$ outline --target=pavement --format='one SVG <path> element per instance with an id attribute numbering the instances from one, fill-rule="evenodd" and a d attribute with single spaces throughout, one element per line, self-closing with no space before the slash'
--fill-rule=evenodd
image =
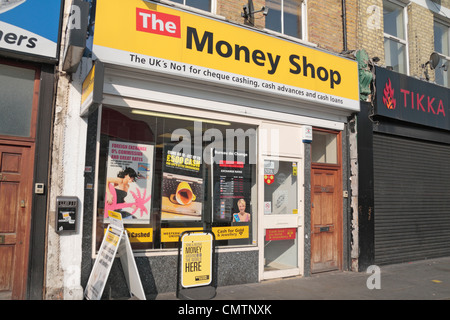
<path id="1" fill-rule="evenodd" d="M 407 300 L 450 300 L 450 257 L 432 259 L 392 265 L 381 266 L 369 273 L 363 272 L 339 271 L 316 274 L 309 277 L 294 277 L 263 281 L 256 283 L 216 287 L 214 298 L 208 300 L 225 300 L 232 301 L 237 300 L 241 302 L 247 300 L 257 301 L 270 300 L 274 301 L 281 300 Z M 154 300 L 179 300 L 174 292 L 157 294 Z M 200 295 L 198 300 L 203 300 Z"/>

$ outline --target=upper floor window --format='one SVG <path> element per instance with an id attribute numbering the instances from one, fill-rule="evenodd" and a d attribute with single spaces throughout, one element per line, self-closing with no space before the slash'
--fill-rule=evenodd
<path id="1" fill-rule="evenodd" d="M 212 1 L 214 0 L 171 0 L 171 1 L 191 7 L 206 11 L 211 12 L 212 10 Z"/>
<path id="2" fill-rule="evenodd" d="M 450 72 L 447 71 L 450 63 L 450 33 L 449 31 L 450 27 L 448 25 L 435 21 L 434 24 L 434 50 L 439 54 L 441 58 L 439 63 L 435 70 L 435 79 L 436 83 L 445 86 L 449 87 L 450 81 Z"/>
<path id="3" fill-rule="evenodd" d="M 392 67 L 393 70 L 404 74 L 408 74 L 407 51 L 406 20 L 406 13 L 404 7 L 394 2 L 384 0 L 383 3 L 384 38 L 384 45 L 386 65 Z"/>
<path id="4" fill-rule="evenodd" d="M 299 0 L 267 0 L 266 5 L 269 9 L 267 17 L 266 15 L 265 26 L 268 29 L 297 38 L 302 39 L 304 38 L 304 32 L 303 23 L 305 7 L 305 1 Z"/>

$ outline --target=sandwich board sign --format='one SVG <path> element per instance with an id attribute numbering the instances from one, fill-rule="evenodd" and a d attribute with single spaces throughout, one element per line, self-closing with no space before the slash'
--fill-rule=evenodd
<path id="1" fill-rule="evenodd" d="M 146 300 L 145 294 L 142 285 L 130 243 L 127 232 L 124 228 L 121 214 L 113 211 L 109 211 L 110 223 L 106 231 L 100 248 L 86 287 L 84 292 L 86 300 L 100 300 L 116 255 L 119 256 L 131 296 L 134 296 L 142 300 Z"/>
<path id="2" fill-rule="evenodd" d="M 180 236 L 178 270 L 177 298 L 181 295 L 186 298 L 191 299 L 195 298 L 204 299 L 212 298 L 215 294 L 215 288 L 212 287 L 213 281 L 214 263 L 213 265 L 214 253 L 214 243 L 215 237 L 213 233 L 209 231 L 199 230 L 194 231 L 185 231 Z M 201 290 L 189 291 L 194 288 Z M 179 286 L 181 279 L 181 290 Z M 202 288 L 207 289 L 202 291 Z"/>

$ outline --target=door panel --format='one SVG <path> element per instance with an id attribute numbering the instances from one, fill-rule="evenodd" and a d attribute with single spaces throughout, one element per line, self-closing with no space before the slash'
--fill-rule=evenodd
<path id="1" fill-rule="evenodd" d="M 311 271 L 316 272 L 332 270 L 339 268 L 340 252 L 339 238 L 341 233 L 341 228 L 339 223 L 341 208 L 339 201 L 339 182 L 338 171 L 334 170 L 313 169 L 312 178 L 311 223 Z"/>
<path id="2" fill-rule="evenodd" d="M 30 147 L 8 146 L 0 145 L 0 258 L 0 299 L 24 299 L 26 284 L 28 264 L 29 236 L 31 208 L 31 184 L 33 172 L 33 162 L 30 156 L 31 152 Z"/>
<path id="3" fill-rule="evenodd" d="M 291 159 L 283 158 L 282 160 L 273 158 L 266 158 L 264 162 L 264 214 L 263 218 L 264 236 L 264 271 L 263 278 L 266 279 L 297 275 L 299 274 L 299 256 L 298 223 L 299 196 L 298 167 L 300 163 L 299 159 Z"/>

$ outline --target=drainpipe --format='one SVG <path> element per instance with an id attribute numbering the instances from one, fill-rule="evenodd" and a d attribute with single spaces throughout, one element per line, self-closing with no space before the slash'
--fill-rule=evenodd
<path id="1" fill-rule="evenodd" d="M 347 33 L 346 20 L 347 22 L 346 15 L 346 0 L 342 0 L 342 11 L 343 35 L 343 51 L 345 52 L 348 50 L 347 45 Z"/>

